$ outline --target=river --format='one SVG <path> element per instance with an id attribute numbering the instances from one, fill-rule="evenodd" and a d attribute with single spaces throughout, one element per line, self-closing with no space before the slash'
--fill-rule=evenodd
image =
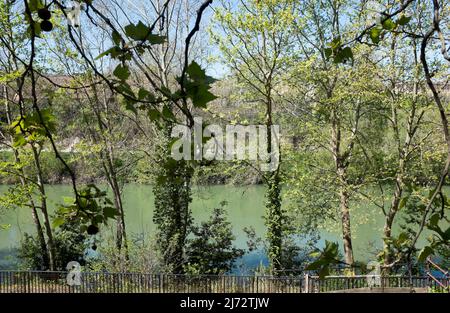
<path id="1" fill-rule="evenodd" d="M 263 218 L 264 212 L 264 186 L 226 186 L 218 186 L 196 187 L 193 194 L 192 211 L 195 222 L 205 221 L 209 216 L 213 208 L 218 206 L 221 201 L 227 201 L 228 218 L 231 223 L 236 237 L 235 243 L 237 247 L 246 248 L 247 237 L 242 228 L 253 226 L 258 236 L 265 236 L 265 227 Z M 375 206 L 367 203 L 352 206 L 352 228 L 353 244 L 356 260 L 367 261 L 372 258 L 375 247 L 381 247 L 383 216 L 381 210 Z M 153 234 L 156 226 L 152 223 L 152 216 L 154 208 L 154 199 L 151 186 L 146 185 L 128 184 L 124 188 L 124 202 L 127 230 L 128 234 L 142 234 L 146 236 Z M 17 265 L 12 255 L 25 232 L 32 233 L 34 229 L 29 209 L 22 208 L 0 213 L 0 224 L 7 224 L 11 226 L 6 230 L 0 230 L 0 268 L 12 269 Z M 48 185 L 47 189 L 49 204 L 52 210 L 63 201 L 63 197 L 72 196 L 72 191 L 70 185 Z M 338 225 L 323 225 L 320 229 L 321 238 L 319 245 L 323 244 L 324 240 L 332 240 L 341 243 Z M 264 254 L 260 252 L 254 252 L 240 260 L 248 267 L 253 267 L 261 263 L 268 264 Z M 108 236 L 113 234 L 112 229 L 103 229 L 102 236 Z M 0 194 L 5 192 L 9 186 L 0 186 Z"/>

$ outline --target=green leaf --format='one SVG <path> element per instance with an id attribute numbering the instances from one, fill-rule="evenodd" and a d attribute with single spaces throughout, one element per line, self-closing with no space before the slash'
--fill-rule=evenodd
<path id="1" fill-rule="evenodd" d="M 138 94 L 139 99 L 142 100 L 146 98 L 146 97 L 150 95 L 150 92 L 144 88 L 140 88 Z"/>
<path id="2" fill-rule="evenodd" d="M 26 139 L 22 134 L 19 134 L 14 136 L 13 147 L 16 148 L 25 146 L 27 144 L 27 140 Z"/>
<path id="3" fill-rule="evenodd" d="M 409 23 L 412 18 L 413 17 L 409 17 L 405 15 L 403 15 L 397 20 L 397 24 L 403 26 Z"/>
<path id="4" fill-rule="evenodd" d="M 404 196 L 406 197 L 403 197 L 400 201 L 398 209 L 400 210 L 401 209 L 405 206 L 408 200 L 409 196 Z"/>
<path id="5" fill-rule="evenodd" d="M 319 278 L 322 279 L 323 279 L 330 274 L 330 270 L 329 266 L 326 266 L 322 267 L 318 274 L 319 274 Z"/>
<path id="6" fill-rule="evenodd" d="M 102 223 L 106 221 L 106 220 L 103 215 L 98 214 L 93 217 L 92 221 L 91 221 L 93 225 L 97 225 Z"/>
<path id="7" fill-rule="evenodd" d="M 11 224 L 0 224 L 0 229 L 3 230 L 8 230 L 11 226 Z"/>
<path id="8" fill-rule="evenodd" d="M 64 217 L 58 217 L 54 219 L 52 225 L 54 228 L 58 228 L 59 227 L 63 224 L 64 224 L 65 220 Z"/>
<path id="9" fill-rule="evenodd" d="M 205 79 L 206 75 L 204 71 L 200 66 L 199 64 L 194 61 L 187 67 L 186 72 L 190 78 L 196 81 L 201 81 Z"/>
<path id="10" fill-rule="evenodd" d="M 123 81 L 126 81 L 130 75 L 130 72 L 128 66 L 124 66 L 120 64 L 115 68 L 115 69 L 113 73 L 116 77 Z"/>
<path id="11" fill-rule="evenodd" d="M 326 240 L 325 243 L 325 247 L 323 251 L 323 254 L 329 259 L 337 259 L 338 255 L 338 245 L 337 243 Z"/>
<path id="12" fill-rule="evenodd" d="M 429 222 L 428 223 L 431 228 L 433 228 L 437 226 L 440 219 L 440 214 L 438 213 L 433 214 L 429 219 Z"/>
<path id="13" fill-rule="evenodd" d="M 382 27 L 387 30 L 390 31 L 394 30 L 397 26 L 397 25 L 393 20 L 389 18 L 389 19 L 386 20 L 382 23 Z"/>
<path id="14" fill-rule="evenodd" d="M 130 111 L 134 113 L 135 114 L 137 114 L 138 113 L 136 108 L 135 105 L 136 102 L 129 99 L 125 99 L 124 102 L 125 100 L 125 109 Z"/>
<path id="15" fill-rule="evenodd" d="M 353 53 L 350 47 L 347 47 L 341 50 L 338 49 L 337 53 L 335 54 L 334 61 L 336 63 L 344 63 L 348 60 L 353 59 Z"/>
<path id="16" fill-rule="evenodd" d="M 131 97 L 135 98 L 135 96 L 131 88 L 131 86 L 124 81 L 122 81 L 116 88 L 117 91 L 124 94 L 129 95 Z"/>
<path id="17" fill-rule="evenodd" d="M 164 105 L 162 112 L 162 114 L 166 119 L 175 120 L 175 117 L 171 109 L 166 105 Z"/>
<path id="18" fill-rule="evenodd" d="M 66 204 L 70 205 L 75 203 L 75 199 L 72 197 L 63 197 L 63 202 Z"/>
<path id="19" fill-rule="evenodd" d="M 343 49 L 342 52 L 341 52 L 344 59 L 353 59 L 353 53 L 351 48 L 349 47 L 347 47 Z"/>
<path id="20" fill-rule="evenodd" d="M 434 253 L 434 249 L 429 246 L 425 246 L 420 252 L 418 257 L 418 261 L 420 262 L 424 262 L 428 256 L 429 256 Z"/>
<path id="21" fill-rule="evenodd" d="M 95 59 L 96 60 L 101 58 L 107 55 L 111 55 L 112 58 L 115 58 L 122 54 L 123 54 L 123 52 L 118 46 L 114 46 L 98 55 Z"/>
<path id="22" fill-rule="evenodd" d="M 114 218 L 119 215 L 118 211 L 113 207 L 104 207 L 103 210 L 103 216 L 106 218 Z"/>
<path id="23" fill-rule="evenodd" d="M 161 113 L 158 110 L 154 109 L 149 109 L 148 111 L 148 115 L 151 121 L 155 121 L 159 119 L 161 117 Z"/>
<path id="24" fill-rule="evenodd" d="M 324 52 L 325 56 L 327 59 L 330 58 L 331 54 L 332 56 L 333 50 L 330 48 L 325 48 Z"/>
<path id="25" fill-rule="evenodd" d="M 210 92 L 205 88 L 200 87 L 198 91 L 193 94 L 191 94 L 192 104 L 193 102 L 194 107 L 201 108 L 205 108 L 207 107 L 207 103 L 217 98 L 217 96 L 216 96 Z"/>
<path id="26" fill-rule="evenodd" d="M 321 268 L 322 266 L 326 264 L 326 263 L 323 259 L 319 259 L 309 264 L 305 267 L 305 270 L 317 270 Z"/>
<path id="27" fill-rule="evenodd" d="M 151 34 L 147 36 L 146 39 L 148 41 L 152 44 L 161 44 L 165 42 L 166 38 L 165 36 L 162 36 Z"/>
<path id="28" fill-rule="evenodd" d="M 405 242 L 409 239 L 409 236 L 407 232 L 403 232 L 399 234 L 397 241 L 398 244 L 401 244 Z"/>
<path id="29" fill-rule="evenodd" d="M 338 49 L 341 45 L 341 38 L 339 37 L 335 37 L 337 38 L 334 38 L 330 44 L 331 49 L 334 50 Z"/>
<path id="30" fill-rule="evenodd" d="M 121 42 L 122 38 L 120 34 L 116 31 L 113 31 L 112 34 L 112 39 L 116 46 L 119 46 Z"/>
<path id="31" fill-rule="evenodd" d="M 450 241 L 450 227 L 448 227 L 445 232 L 444 232 L 442 236 L 443 240 L 447 242 L 448 241 Z"/>
<path id="32" fill-rule="evenodd" d="M 150 32 L 149 28 L 140 21 L 139 20 L 138 24 L 130 24 L 126 26 L 125 27 L 125 31 L 126 35 L 135 40 L 144 40 L 145 38 Z"/>
<path id="33" fill-rule="evenodd" d="M 371 39 L 374 44 L 378 44 L 380 41 L 380 37 L 382 30 L 381 28 L 375 27 L 371 29 L 369 34 Z"/>
<path id="34" fill-rule="evenodd" d="M 28 3 L 29 9 L 33 12 L 39 10 L 39 9 L 44 8 L 44 4 L 43 4 L 42 0 L 29 0 Z"/>
<path id="35" fill-rule="evenodd" d="M 148 41 L 152 44 L 160 44 L 164 42 L 166 37 L 153 34 L 151 34 L 150 29 L 151 28 L 147 26 L 140 21 L 136 24 L 130 24 L 125 27 L 125 32 L 127 36 L 135 40 L 143 41 L 147 40 Z"/>

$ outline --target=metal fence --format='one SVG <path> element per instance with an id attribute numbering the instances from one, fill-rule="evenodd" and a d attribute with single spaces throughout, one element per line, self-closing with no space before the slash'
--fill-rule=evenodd
<path id="1" fill-rule="evenodd" d="M 69 286 L 66 279 L 68 272 L 8 271 L 0 271 L 0 293 L 225 293 L 302 293 L 302 277 L 243 276 L 222 276 L 206 275 L 194 276 L 167 274 L 117 273 L 95 272 L 80 272 L 80 285 L 74 286 Z"/>
<path id="2" fill-rule="evenodd" d="M 370 289 L 368 277 L 363 275 L 349 277 L 345 276 L 329 276 L 324 279 L 308 275 L 282 277 L 264 276 L 221 276 L 205 275 L 195 276 L 163 274 L 89 272 L 80 272 L 80 285 L 70 286 L 67 282 L 67 272 L 32 271 L 0 271 L 0 293 L 298 293 L 307 292 L 312 293 Z M 426 290 L 430 287 L 437 291 L 445 291 L 442 287 L 428 277 L 389 276 L 381 278 L 381 288 L 421 288 Z M 443 278 L 442 284 L 449 285 L 449 278 Z"/>
<path id="3" fill-rule="evenodd" d="M 320 279 L 316 276 L 308 277 L 306 279 L 304 291 L 313 293 L 326 292 L 337 292 L 346 290 L 349 291 L 359 289 L 364 289 L 368 291 L 378 289 L 378 290 L 389 289 L 392 291 L 403 289 L 412 289 L 416 291 L 420 290 L 424 292 L 431 290 L 438 292 L 450 291 L 446 288 L 441 286 L 449 286 L 450 280 L 449 278 L 440 278 L 440 284 L 426 276 L 380 276 L 377 284 L 372 284 L 370 283 L 373 276 L 362 275 L 350 276 L 352 277 L 342 276 L 328 276 L 324 279 Z"/>

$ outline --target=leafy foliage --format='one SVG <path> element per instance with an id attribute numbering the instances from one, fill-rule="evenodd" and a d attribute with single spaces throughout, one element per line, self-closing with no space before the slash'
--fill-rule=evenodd
<path id="1" fill-rule="evenodd" d="M 79 232 L 80 224 L 78 219 L 73 218 L 71 219 L 64 219 L 64 223 L 60 225 L 54 233 L 54 242 L 56 250 L 56 261 L 55 259 L 56 270 L 65 271 L 67 264 L 71 261 L 76 261 L 83 265 L 85 264 L 85 253 L 88 246 L 88 236 L 84 233 Z M 18 251 L 18 256 L 22 263 L 21 266 L 28 270 L 49 270 L 45 267 L 48 263 L 46 260 L 45 250 L 42 249 L 36 235 L 25 234 Z M 54 218 L 57 220 L 58 216 Z"/>
<path id="2" fill-rule="evenodd" d="M 321 250 L 314 252 L 312 256 L 318 258 L 314 262 L 310 263 L 304 270 L 313 270 L 318 272 L 318 274 L 321 279 L 330 274 L 330 266 L 340 263 L 339 254 L 339 248 L 338 244 L 330 241 L 325 241 L 325 247 Z"/>
<path id="3" fill-rule="evenodd" d="M 97 186 L 90 184 L 78 193 L 79 195 L 77 199 L 69 198 L 65 199 L 67 204 L 58 208 L 58 217 L 55 218 L 52 225 L 56 228 L 64 224 L 66 220 L 75 219 L 79 220 L 80 224 L 80 231 L 83 232 L 87 231 L 89 225 L 93 225 L 97 227 L 101 224 L 105 224 L 106 225 L 109 219 L 113 219 L 119 215 L 111 200 L 107 198 L 107 195 L 105 191 L 101 191 Z"/>
<path id="4" fill-rule="evenodd" d="M 232 227 L 226 218 L 226 212 L 224 208 L 227 202 L 222 202 L 220 208 L 215 208 L 209 220 L 198 226 L 192 226 L 191 230 L 193 238 L 187 240 L 186 254 L 187 258 L 185 266 L 187 273 L 196 274 L 224 274 L 230 271 L 236 259 L 242 256 L 245 252 L 241 249 L 237 249 L 232 245 L 235 238 L 232 232 Z"/>

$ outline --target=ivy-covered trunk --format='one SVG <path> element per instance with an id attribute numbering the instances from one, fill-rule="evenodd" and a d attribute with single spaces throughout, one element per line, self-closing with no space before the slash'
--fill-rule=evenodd
<path id="1" fill-rule="evenodd" d="M 159 149 L 158 162 L 158 167 L 156 170 L 156 181 L 154 185 L 153 190 L 155 197 L 155 210 L 153 220 L 157 227 L 157 237 L 160 250 L 162 253 L 165 265 L 172 273 L 179 274 L 184 272 L 183 265 L 184 250 L 189 227 L 192 221 L 189 205 L 191 201 L 191 181 L 193 170 L 185 160 L 176 161 L 171 157 L 171 153 L 169 145 L 172 124 L 168 122 L 164 124 L 163 137 L 163 141 Z"/>
<path id="2" fill-rule="evenodd" d="M 281 187 L 279 162 L 275 168 L 269 165 L 270 171 L 265 175 L 266 185 L 266 219 L 268 247 L 268 256 L 271 267 L 275 274 L 279 274 L 282 267 L 282 262 L 283 226 L 284 219 L 281 204 Z M 280 153 L 279 144 L 279 138 L 273 138 L 274 134 L 272 131 L 273 122 L 272 101 L 272 88 L 270 82 L 266 85 L 266 125 L 267 129 L 266 133 L 267 147 L 267 155 L 273 157 L 274 151 Z M 275 150 L 274 144 L 278 145 Z M 281 158 L 278 155 L 278 160 Z M 268 162 L 272 161 L 270 158 Z"/>
<path id="3" fill-rule="evenodd" d="M 268 250 L 268 255 L 271 267 L 275 274 L 279 273 L 278 271 L 282 269 L 281 258 L 282 258 L 283 224 L 284 220 L 281 205 L 281 189 L 279 173 L 275 172 L 267 175 L 266 180 L 267 180 L 266 199 L 266 214 L 267 236 L 269 245 Z"/>

